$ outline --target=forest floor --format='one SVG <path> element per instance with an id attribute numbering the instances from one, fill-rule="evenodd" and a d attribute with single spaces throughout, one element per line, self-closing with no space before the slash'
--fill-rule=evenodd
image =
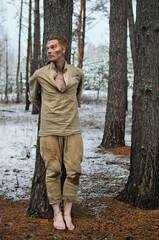
<path id="1" fill-rule="evenodd" d="M 67 230 L 63 231 L 55 230 L 52 225 L 52 219 L 43 219 L 28 217 L 27 210 L 29 201 L 27 200 L 14 201 L 10 199 L 5 199 L 0 195 L 0 225 L 1 223 L 0 232 L 0 240 L 21 240 L 25 239 L 40 240 L 66 240 L 83 240 L 87 239 L 94 240 L 105 240 L 109 239 L 118 240 L 138 240 L 142 239 L 149 240 L 147 239 L 155 240 L 159 239 L 159 210 L 145 210 L 136 208 L 128 204 L 116 200 L 115 195 L 110 197 L 96 197 L 92 199 L 85 199 L 81 202 L 74 205 L 72 213 L 73 215 L 73 222 L 76 226 L 73 232 Z M 123 148 L 110 149 L 105 151 L 110 151 L 116 154 L 128 155 L 130 152 L 130 147 L 121 147 Z M 96 206 L 102 203 L 101 207 L 97 211 Z"/>
<path id="2" fill-rule="evenodd" d="M 0 168 L 0 240 L 22 240 L 26 239 L 39 240 L 77 240 L 81 239 L 100 240 L 112 240 L 147 239 L 155 240 L 159 239 L 159 210 L 147 210 L 139 209 L 119 201 L 114 198 L 124 187 L 129 174 L 130 160 L 131 130 L 131 115 L 132 111 L 131 104 L 131 93 L 129 97 L 129 106 L 126 118 L 125 147 L 106 150 L 98 147 L 102 140 L 105 117 L 105 98 L 97 103 L 92 96 L 88 92 L 79 111 L 83 131 L 84 149 L 84 158 L 82 164 L 82 171 L 81 182 L 79 192 L 80 202 L 73 205 L 73 222 L 76 226 L 73 232 L 66 231 L 58 231 L 53 228 L 51 219 L 42 219 L 29 217 L 27 213 L 29 202 L 30 192 L 35 163 L 37 130 L 38 116 L 31 114 L 31 110 L 26 112 L 24 102 L 17 104 L 11 103 L 6 105 L 0 102 L 0 151 L 1 155 Z"/>

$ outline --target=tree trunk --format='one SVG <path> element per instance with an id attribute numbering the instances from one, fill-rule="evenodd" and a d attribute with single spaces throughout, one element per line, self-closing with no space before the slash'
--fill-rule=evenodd
<path id="1" fill-rule="evenodd" d="M 85 28 L 86 12 L 86 0 L 81 0 L 81 5 L 79 17 L 78 30 L 77 29 L 78 39 L 78 67 L 81 68 L 82 68 L 83 64 L 84 53 L 85 39 Z"/>
<path id="2" fill-rule="evenodd" d="M 158 65 L 159 59 L 159 27 L 158 23 L 159 15 L 159 1 L 155 0 L 151 1 L 147 0 L 143 1 L 139 0 L 137 2 L 137 12 L 135 38 L 135 49 L 136 51 L 135 64 L 134 85 L 133 102 L 132 137 L 131 158 L 131 165 L 129 178 L 124 190 L 119 194 L 118 199 L 125 201 L 135 206 L 143 208 L 152 209 L 159 207 L 159 100 L 159 69 Z"/>
<path id="3" fill-rule="evenodd" d="M 7 41 L 8 41 L 6 37 L 6 78 L 5 93 L 5 102 L 8 103 L 8 74 L 9 76 L 8 69 L 8 45 Z"/>
<path id="4" fill-rule="evenodd" d="M 131 51 L 133 63 L 133 67 L 134 67 L 135 59 L 135 44 L 134 29 L 135 31 L 134 27 L 135 29 L 134 18 L 133 13 L 132 0 L 128 0 L 128 17 L 129 27 L 130 41 Z"/>
<path id="5" fill-rule="evenodd" d="M 71 50 L 72 28 L 72 20 L 73 4 L 73 0 L 62 0 L 58 1 L 54 0 L 44 0 L 44 29 L 43 60 L 43 64 L 46 64 L 47 60 L 46 53 L 46 45 L 47 41 L 50 37 L 55 36 L 62 37 L 66 41 L 67 47 L 66 58 L 68 63 L 70 62 Z M 49 218 L 53 215 L 51 206 L 49 204 L 46 192 L 45 177 L 45 167 L 42 159 L 40 155 L 40 149 L 39 138 L 38 136 L 37 143 L 36 162 L 35 167 L 34 178 L 33 178 L 31 194 L 29 209 L 30 215 L 32 215 L 45 218 Z M 40 127 L 40 120 L 39 125 Z"/>
<path id="6" fill-rule="evenodd" d="M 52 209 L 49 203 L 47 196 L 45 181 L 45 166 L 40 154 L 40 139 L 38 135 L 37 137 L 36 154 L 36 158 L 34 175 L 32 185 L 30 201 L 29 210 L 29 215 L 32 216 L 43 218 L 51 218 L 52 216 Z M 40 115 L 39 113 L 38 131 L 39 131 L 40 125 Z"/>
<path id="7" fill-rule="evenodd" d="M 17 97 L 16 101 L 18 104 L 20 100 L 19 87 L 19 75 L 20 65 L 20 61 L 21 45 L 21 36 L 22 22 L 22 18 L 23 4 L 23 0 L 21 0 L 21 8 L 20 13 L 19 28 L 19 33 L 18 48 L 18 62 L 17 66 L 16 81 L 17 93 Z"/>
<path id="8" fill-rule="evenodd" d="M 43 64 L 46 64 L 48 60 L 47 61 L 46 50 L 46 44 L 48 39 L 54 36 L 59 36 L 63 38 L 65 40 L 67 48 L 66 50 L 66 54 L 65 54 L 67 62 L 70 63 L 71 56 L 71 52 L 72 32 L 72 19 L 73 5 L 73 1 L 71 0 L 58 0 L 60 1 L 52 0 L 47 0 L 49 1 L 44 0 L 44 22 L 46 23 L 46 27 L 44 27 L 44 32 L 43 51 Z"/>
<path id="9" fill-rule="evenodd" d="M 0 76 L 1 90 L 1 103 L 3 100 L 3 92 L 2 79 L 2 75 L 1 77 L 2 73 L 2 70 L 1 72 L 2 68 L 2 55 L 0 52 Z"/>
<path id="10" fill-rule="evenodd" d="M 117 147 L 126 145 L 124 140 L 125 134 L 125 126 L 126 106 L 127 84 L 127 0 L 120 1 L 116 0 L 110 0 L 110 38 L 109 61 L 109 73 L 108 92 L 108 96 L 106 114 L 105 126 L 103 138 L 101 145 L 106 148 Z"/>
<path id="11" fill-rule="evenodd" d="M 32 50 L 31 42 L 32 44 L 31 38 L 32 40 L 31 31 L 31 20 L 32 4 L 32 0 L 30 0 L 29 3 L 29 16 L 28 31 L 28 41 L 27 52 L 26 67 L 26 88 L 25 95 L 26 103 L 25 110 L 29 110 L 29 108 L 30 102 L 28 98 L 29 86 L 29 61 L 31 66 L 32 65 L 30 61 L 30 56 L 32 55 L 32 51 L 31 48 Z"/>
<path id="12" fill-rule="evenodd" d="M 40 69 L 41 58 L 40 60 L 41 56 L 41 52 L 40 35 L 40 21 L 39 4 L 39 0 L 35 0 L 34 18 L 34 47 L 32 63 L 32 71 L 31 76 L 39 67 Z M 39 112 L 35 105 L 33 103 L 32 108 L 32 114 L 38 114 Z"/>
<path id="13" fill-rule="evenodd" d="M 20 73 L 20 93 L 22 96 L 23 92 L 23 76 L 21 71 Z"/>

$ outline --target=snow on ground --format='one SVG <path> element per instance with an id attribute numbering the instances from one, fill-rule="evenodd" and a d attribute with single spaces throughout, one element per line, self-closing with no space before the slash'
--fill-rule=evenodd
<path id="1" fill-rule="evenodd" d="M 1 155 L 0 168 L 0 195 L 16 200 L 25 199 L 29 199 L 29 195 L 34 171 L 36 148 L 37 131 L 38 115 L 31 115 L 31 110 L 25 111 L 25 103 L 17 104 L 4 104 L 0 103 L 0 151 Z M 99 103 L 98 104 L 94 101 L 87 103 L 83 103 L 79 111 L 83 131 L 84 149 L 84 158 L 82 164 L 83 173 L 81 177 L 81 183 L 79 193 L 81 199 L 96 197 L 96 196 L 111 195 L 117 192 L 121 189 L 121 184 L 127 182 L 128 171 L 124 166 L 129 164 L 129 159 L 124 158 L 108 153 L 103 155 L 96 152 L 102 140 L 104 128 L 106 102 L 106 98 L 105 94 L 101 94 Z M 130 146 L 131 142 L 131 99 L 132 91 L 129 89 L 129 108 L 126 119 L 126 136 L 125 134 L 126 145 Z M 84 97 L 91 99 L 96 98 L 96 92 L 84 91 Z"/>

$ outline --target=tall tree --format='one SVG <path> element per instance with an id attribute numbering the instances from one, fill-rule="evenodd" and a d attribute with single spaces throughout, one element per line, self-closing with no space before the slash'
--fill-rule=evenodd
<path id="1" fill-rule="evenodd" d="M 31 76 L 34 72 L 34 71 L 38 69 L 39 67 L 40 69 L 41 61 L 41 51 L 40 30 L 40 17 L 39 4 L 39 0 L 35 0 L 34 18 L 34 39 L 33 56 L 32 65 L 32 69 Z"/>
<path id="2" fill-rule="evenodd" d="M 101 145 L 106 148 L 114 147 L 119 146 L 125 146 L 125 139 L 124 141 L 125 134 L 125 126 L 126 106 L 127 84 L 127 0 L 120 1 L 116 0 L 110 0 L 110 36 L 109 59 L 109 71 L 108 92 L 108 96 L 106 113 L 105 126 L 103 138 Z"/>
<path id="3" fill-rule="evenodd" d="M 6 42 L 6 77 L 5 92 L 5 102 L 8 103 L 8 74 L 9 76 L 8 69 L 8 41 L 7 36 L 5 40 Z"/>
<path id="4" fill-rule="evenodd" d="M 71 50 L 72 25 L 73 0 L 62 0 L 58 1 L 54 0 L 44 0 L 44 22 L 43 53 L 43 64 L 47 64 L 46 48 L 46 44 L 48 39 L 53 36 L 57 36 L 61 37 L 65 39 L 67 44 L 66 58 L 68 63 L 70 62 Z M 29 209 L 30 215 L 34 215 L 36 216 L 45 218 L 52 217 L 52 209 L 49 204 L 46 192 L 45 177 L 45 167 L 40 155 L 40 151 L 39 136 L 37 139 L 37 146 L 36 157 L 35 170 L 32 185 L 31 195 Z M 40 116 L 39 118 L 39 125 L 40 123 Z"/>
<path id="5" fill-rule="evenodd" d="M 158 66 L 159 58 L 159 26 L 158 22 L 159 16 L 159 1 L 155 0 L 151 1 L 147 0 L 143 1 L 141 0 L 137 0 L 137 5 L 135 37 L 135 63 L 134 82 L 133 105 L 132 133 L 131 162 L 130 174 L 125 188 L 121 193 L 118 198 L 139 207 L 144 208 L 151 209 L 159 207 L 159 123 L 159 79 L 159 70 Z"/>
<path id="6" fill-rule="evenodd" d="M 1 103 L 3 100 L 3 92 L 2 79 L 1 74 L 2 76 L 2 55 L 0 52 L 0 76 L 1 90 Z"/>
<path id="7" fill-rule="evenodd" d="M 81 4 L 79 18 L 77 34 L 78 36 L 78 67 L 81 68 L 82 68 L 83 64 L 84 53 L 85 39 L 85 31 L 86 15 L 86 0 L 81 0 Z"/>
<path id="8" fill-rule="evenodd" d="M 29 86 L 29 61 L 30 63 L 30 72 L 32 69 L 32 33 L 31 28 L 32 30 L 31 25 L 32 21 L 31 21 L 32 5 L 32 0 L 30 0 L 29 3 L 29 16 L 28 21 L 29 19 L 28 24 L 28 30 L 27 51 L 26 68 L 26 90 L 25 94 L 26 98 L 26 103 L 25 110 L 29 110 L 29 108 L 30 102 L 28 98 Z"/>
<path id="9" fill-rule="evenodd" d="M 23 0 L 21 0 L 20 14 L 19 25 L 19 32 L 18 47 L 18 61 L 17 66 L 16 81 L 17 93 L 17 97 L 16 102 L 19 103 L 20 99 L 19 83 L 19 78 L 20 62 L 21 46 L 21 34 L 22 24 L 22 20 L 23 4 Z"/>
<path id="10" fill-rule="evenodd" d="M 134 32 L 135 30 L 134 17 L 133 11 L 132 0 L 128 0 L 128 12 L 127 10 L 128 18 L 129 27 L 130 41 L 131 51 L 133 63 L 133 67 L 135 63 L 135 45 Z"/>
<path id="11" fill-rule="evenodd" d="M 20 73 L 20 93 L 22 96 L 23 92 L 23 75 L 21 71 Z"/>
<path id="12" fill-rule="evenodd" d="M 41 60 L 41 52 L 40 35 L 40 19 L 39 4 L 39 0 L 35 0 L 34 18 L 34 40 L 33 55 L 32 64 L 31 75 L 33 74 L 36 69 L 40 68 Z M 33 103 L 32 110 L 32 114 L 38 114 L 39 112 L 37 108 L 36 108 L 34 104 Z"/>

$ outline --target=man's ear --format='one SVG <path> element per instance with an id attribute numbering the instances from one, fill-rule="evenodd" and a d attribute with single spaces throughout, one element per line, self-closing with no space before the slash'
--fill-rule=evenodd
<path id="1" fill-rule="evenodd" d="M 67 52 L 66 51 L 66 47 L 62 46 L 63 53 Z"/>

